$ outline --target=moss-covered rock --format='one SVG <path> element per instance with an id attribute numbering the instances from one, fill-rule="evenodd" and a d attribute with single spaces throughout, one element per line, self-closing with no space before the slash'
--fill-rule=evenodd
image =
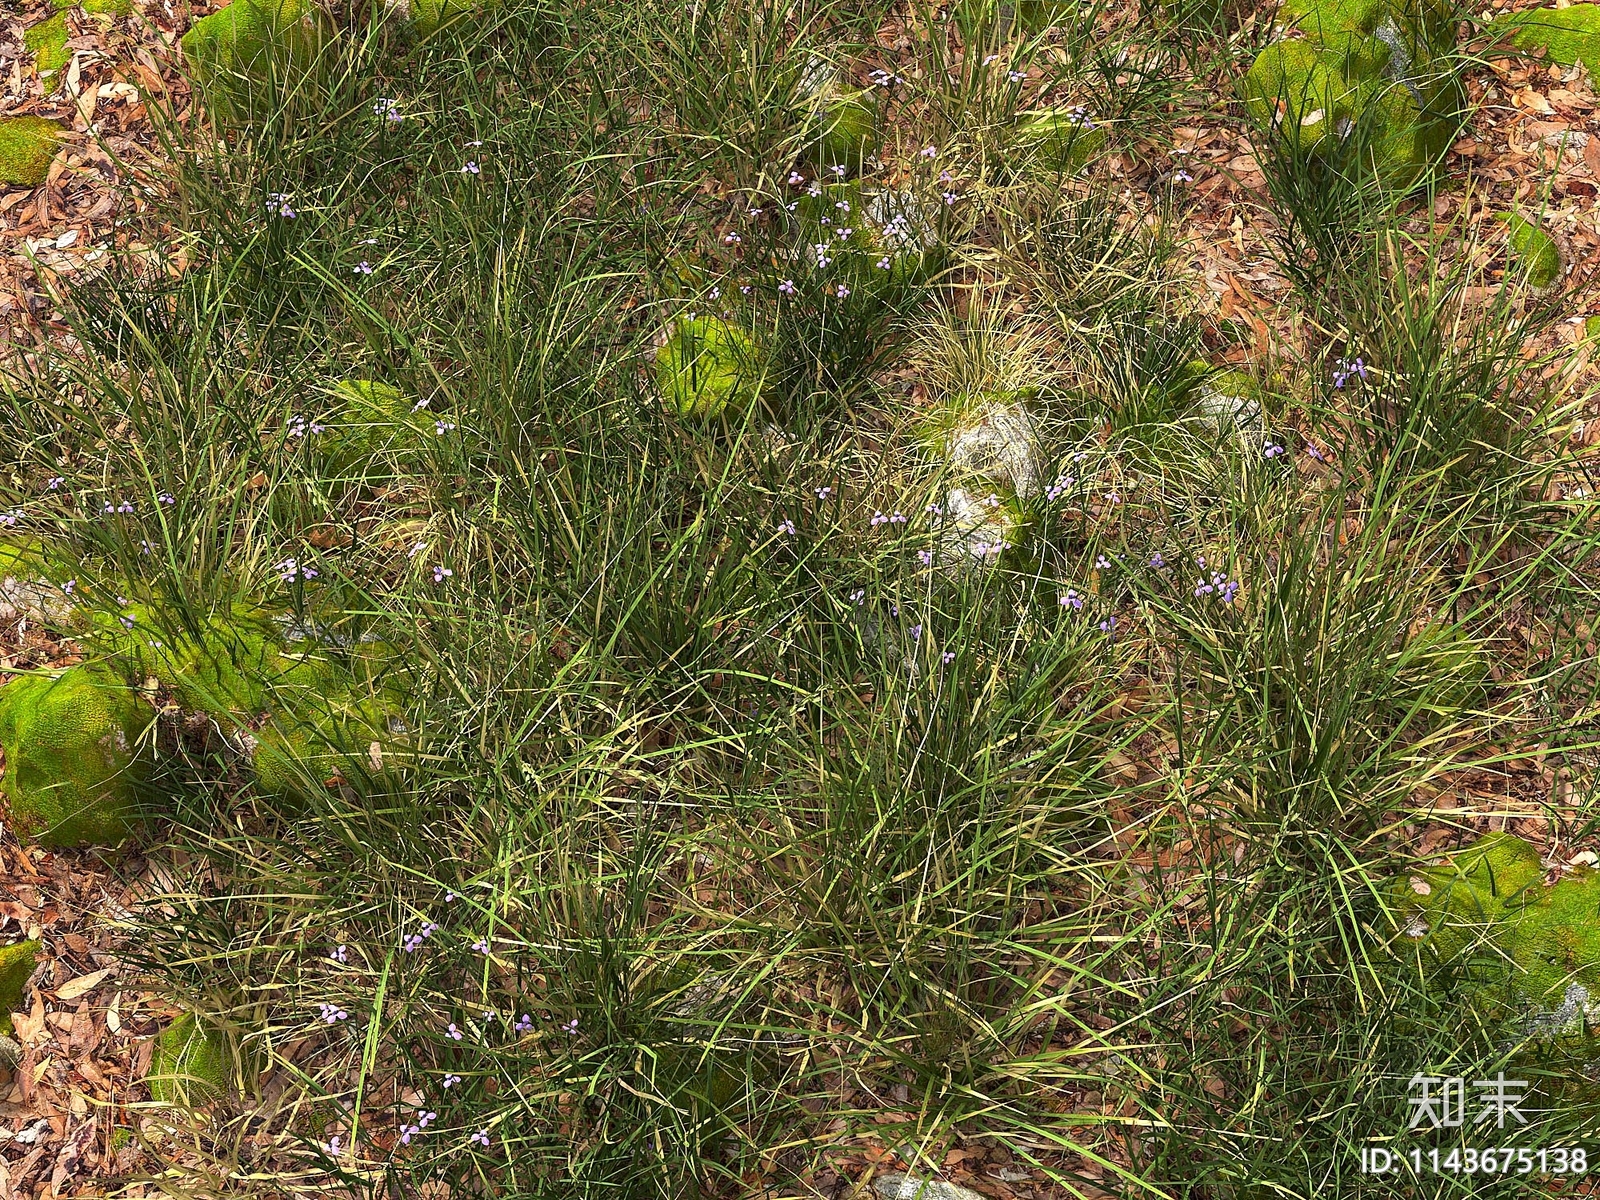
<path id="1" fill-rule="evenodd" d="M 0 117 L 0 184 L 33 188 L 44 182 L 50 166 L 64 139 L 64 127 L 55 121 L 39 117 Z"/>
<path id="2" fill-rule="evenodd" d="M 401 765 L 403 697 L 383 681 L 390 656 L 371 646 L 343 649 L 318 644 L 318 638 L 302 636 L 294 651 L 285 647 L 283 624 L 262 610 L 241 605 L 207 619 L 199 631 L 165 628 L 150 608 L 134 604 L 117 617 L 98 617 L 95 641 L 128 675 L 165 684 L 185 710 L 206 714 L 255 769 L 258 789 L 266 794 L 304 800 L 335 777 L 382 774 Z M 123 626 L 122 616 L 133 617 L 132 627 Z"/>
<path id="3" fill-rule="evenodd" d="M 1507 223 L 1510 245 L 1516 266 L 1530 285 L 1537 290 L 1549 289 L 1560 281 L 1563 271 L 1560 249 L 1556 241 L 1537 224 L 1515 213 L 1502 213 L 1500 218 Z"/>
<path id="4" fill-rule="evenodd" d="M 1600 79 L 1600 4 L 1581 3 L 1562 8 L 1543 8 L 1501 15 L 1491 25 L 1496 31 L 1509 32 L 1512 45 L 1530 53 L 1545 52 L 1551 61 L 1565 65 L 1584 63 L 1593 78 Z"/>
<path id="5" fill-rule="evenodd" d="M 1221 431 L 1240 430 L 1257 431 L 1262 424 L 1261 388 L 1248 373 L 1235 369 L 1215 370 L 1205 363 L 1190 363 L 1190 373 L 1197 381 L 1186 393 L 1193 397 L 1195 414 L 1213 424 Z"/>
<path id="6" fill-rule="evenodd" d="M 40 943 L 36 938 L 0 948 L 0 1036 L 9 1037 L 13 1034 L 12 1013 L 22 1011 L 24 988 L 36 965 Z"/>
<path id="7" fill-rule="evenodd" d="M 232 1059 L 223 1036 L 191 1013 L 185 1013 L 174 1020 L 155 1040 L 146 1080 L 153 1099 L 162 1104 L 184 1107 L 199 1106 L 216 1100 L 227 1091 L 232 1074 Z"/>
<path id="8" fill-rule="evenodd" d="M 304 67 L 314 55 L 320 40 L 314 6 L 307 0 L 233 0 L 229 7 L 196 21 L 180 40 L 184 58 L 196 78 L 213 89 L 213 100 L 230 102 L 248 96 L 252 85 L 265 81 L 284 66 Z"/>
<path id="9" fill-rule="evenodd" d="M 1477 947 L 1487 951 L 1475 957 L 1474 978 L 1484 1004 L 1497 1007 L 1508 993 L 1533 1030 L 1570 1035 L 1600 1017 L 1600 871 L 1586 865 L 1547 888 L 1540 856 L 1528 842 L 1507 833 L 1489 833 L 1459 853 L 1445 866 L 1424 868 L 1396 882 L 1394 900 L 1407 925 L 1405 932 L 1440 962 L 1458 962 Z"/>
<path id="10" fill-rule="evenodd" d="M 114 844 L 133 830 L 145 765 L 135 753 L 137 740 L 149 724 L 150 711 L 123 683 L 99 668 L 78 665 L 54 677 L 22 676 L 0 688 L 0 744 L 6 752 L 6 770 L 0 786 L 18 830 L 49 845 Z"/>
<path id="11" fill-rule="evenodd" d="M 65 14 L 60 12 L 28 28 L 24 35 L 24 46 L 35 55 L 35 68 L 41 76 L 57 73 L 71 58 L 65 47 L 68 37 Z"/>
<path id="12" fill-rule="evenodd" d="M 675 320 L 656 356 L 656 380 L 665 403 L 682 417 L 715 417 L 727 412 L 735 415 L 743 413 L 760 397 L 764 368 L 754 338 L 745 330 L 723 319 L 710 317 L 686 317 Z"/>
<path id="13" fill-rule="evenodd" d="M 1360 156 L 1341 167 L 1368 173 L 1384 186 L 1407 191 L 1444 154 L 1456 132 L 1465 97 L 1450 55 L 1455 43 L 1454 13 L 1427 0 L 1303 0 L 1285 6 L 1283 13 L 1297 22 L 1305 37 L 1272 43 L 1259 54 L 1240 86 L 1248 112 L 1257 126 L 1275 131 L 1277 143 L 1291 154 L 1328 158 L 1355 148 Z"/>
<path id="14" fill-rule="evenodd" d="M 322 458 L 322 473 L 326 478 L 383 486 L 421 469 L 435 418 L 394 386 L 367 379 L 347 379 L 330 389 L 334 406 L 325 419 L 326 431 L 314 443 Z"/>
<path id="15" fill-rule="evenodd" d="M 25 31 L 24 46 L 35 55 L 35 68 L 41 76 L 54 75 L 71 61 L 71 54 L 65 46 L 70 37 L 64 10 L 73 7 L 73 0 L 54 0 L 55 14 Z M 81 7 L 87 14 L 120 17 L 128 16 L 132 10 L 132 0 L 82 0 Z"/>
<path id="16" fill-rule="evenodd" d="M 1061 175 L 1076 175 L 1105 147 L 1105 129 L 1091 120 L 1082 107 L 1072 106 L 1022 113 L 1015 131 L 1016 143 L 1035 167 Z"/>
<path id="17" fill-rule="evenodd" d="M 852 174 L 860 171 L 869 157 L 877 152 L 878 144 L 877 113 L 868 93 L 854 90 L 840 91 L 830 87 L 824 90 L 813 119 L 816 131 L 806 150 L 807 161 L 820 170 L 831 170 L 840 166 Z"/>

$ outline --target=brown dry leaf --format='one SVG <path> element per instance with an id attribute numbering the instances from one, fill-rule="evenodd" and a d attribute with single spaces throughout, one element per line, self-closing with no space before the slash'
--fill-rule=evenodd
<path id="1" fill-rule="evenodd" d="M 113 973 L 114 968 L 105 968 L 77 978 L 64 984 L 56 990 L 57 999 L 64 1001 L 75 1000 L 85 995 Z"/>

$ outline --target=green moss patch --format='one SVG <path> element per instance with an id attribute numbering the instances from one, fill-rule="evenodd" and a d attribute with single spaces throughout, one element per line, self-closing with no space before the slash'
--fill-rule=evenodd
<path id="1" fill-rule="evenodd" d="M 311 7 L 305 0 L 235 0 L 229 7 L 195 22 L 179 41 L 185 61 L 198 80 L 218 90 L 214 100 L 221 100 L 240 85 L 268 80 L 276 67 L 285 64 L 306 64 L 314 54 L 317 42 Z"/>
<path id="2" fill-rule="evenodd" d="M 150 720 L 150 710 L 116 679 L 98 668 L 78 665 L 55 677 L 21 676 L 0 688 L 0 744 L 6 752 L 6 768 L 0 787 L 19 831 L 48 845 L 115 844 L 134 829 L 143 768 L 134 747 Z"/>
<path id="3" fill-rule="evenodd" d="M 1583 64 L 1594 78 L 1600 78 L 1600 5 L 1584 3 L 1561 9 L 1541 9 L 1502 15 L 1492 23 L 1495 29 L 1510 32 L 1512 45 L 1530 53 L 1545 53 L 1551 61 L 1564 65 Z"/>
<path id="4" fill-rule="evenodd" d="M 1496 1006 L 1507 991 L 1534 1027 L 1562 1033 L 1600 1017 L 1600 870 L 1584 866 L 1547 888 L 1539 853 L 1526 841 L 1505 833 L 1489 833 L 1455 856 L 1448 865 L 1423 869 L 1396 883 L 1395 904 L 1409 922 L 1408 931 L 1437 962 L 1453 962 L 1471 955 L 1478 964 L 1474 976 L 1483 1002 Z"/>
<path id="5" fill-rule="evenodd" d="M 731 410 L 734 415 L 746 411 L 759 397 L 762 370 L 760 358 L 754 339 L 747 331 L 717 317 L 681 318 L 674 323 L 656 357 L 657 384 L 667 405 L 682 417 L 715 417 Z"/>
<path id="6" fill-rule="evenodd" d="M 24 988 L 36 965 L 40 942 L 35 939 L 0 948 L 0 1036 L 10 1037 L 13 1033 L 11 1014 L 22 1010 Z"/>
<path id="7" fill-rule="evenodd" d="M 176 1019 L 156 1038 L 146 1079 L 153 1099 L 162 1104 L 185 1107 L 202 1105 L 219 1099 L 227 1090 L 232 1071 L 232 1061 L 226 1042 L 219 1033 L 189 1012 Z"/>
<path id="8" fill-rule="evenodd" d="M 852 91 L 841 93 L 828 93 L 820 104 L 815 120 L 817 131 L 806 152 L 807 160 L 816 168 L 826 171 L 840 165 L 852 173 L 859 172 L 878 146 L 877 112 L 865 93 Z"/>
<path id="9" fill-rule="evenodd" d="M 1509 242 L 1516 265 L 1532 287 L 1542 290 L 1554 286 L 1562 277 L 1562 262 L 1559 248 L 1555 240 L 1537 224 L 1513 213 L 1502 213 L 1500 218 L 1508 224 Z"/>
<path id="10" fill-rule="evenodd" d="M 1080 107 L 1052 109 L 1023 114 L 1016 128 L 1017 143 L 1030 157 L 1033 164 L 1048 171 L 1064 175 L 1076 175 L 1105 147 L 1105 128 L 1092 123 Z"/>
<path id="11" fill-rule="evenodd" d="M 1453 16 L 1427 0 L 1349 0 L 1345 3 L 1304 0 L 1286 5 L 1283 14 L 1294 19 L 1305 36 L 1272 44 L 1259 54 L 1242 83 L 1241 92 L 1251 118 L 1260 128 L 1272 130 L 1291 154 L 1332 158 L 1350 146 L 1360 147 L 1360 165 L 1386 187 L 1409 190 L 1452 143 L 1464 101 L 1459 79 L 1448 57 L 1456 42 Z"/>
<path id="12" fill-rule="evenodd" d="M 64 140 L 64 127 L 55 121 L 38 117 L 0 118 L 0 184 L 31 188 L 41 185 L 47 177 L 50 165 Z"/>

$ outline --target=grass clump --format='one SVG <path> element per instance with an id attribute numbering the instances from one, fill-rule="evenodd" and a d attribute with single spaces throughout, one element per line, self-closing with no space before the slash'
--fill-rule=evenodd
<path id="1" fill-rule="evenodd" d="M 172 1190 L 386 1188 L 402 1193 L 667 1198 L 843 1194 L 878 1167 L 921 1178 L 956 1161 L 1030 1171 L 1034 1190 L 1186 1196 L 1358 1194 L 1359 1147 L 1406 1129 L 1405 1079 L 1424 1068 L 1492 1078 L 1505 1036 L 1462 972 L 1387 950 L 1410 915 L 1390 884 L 1423 831 L 1479 817 L 1439 798 L 1492 788 L 1530 748 L 1587 780 L 1594 750 L 1595 508 L 1559 488 L 1576 469 L 1561 365 L 1539 351 L 1559 314 L 1525 286 L 1488 287 L 1496 252 L 1371 171 L 1387 102 L 1415 105 L 1454 49 L 1368 8 L 1297 32 L 1314 83 L 1293 126 L 1260 109 L 1264 218 L 1289 283 L 1259 316 L 1223 318 L 1184 229 L 1209 213 L 1159 147 L 1242 117 L 1215 87 L 1265 51 L 1265 22 L 1231 4 L 1123 24 L 1105 7 L 957 5 L 947 15 L 834 3 L 514 3 L 412 35 L 386 13 L 346 12 L 309 75 L 272 78 L 247 108 L 202 87 L 203 134 L 174 124 L 174 205 L 148 214 L 185 231 L 185 270 L 114 265 L 70 297 L 74 336 L 0 377 L 3 506 L 75 608 L 57 634 L 153 692 L 176 864 L 138 914 L 129 954 L 168 993 L 236 1038 L 203 1053 L 261 1095 L 215 1101 Z M 1568 1068 L 1549 1067 L 1528 1142 L 1561 1144 L 1587 1121 Z M 1591 836 L 1589 796 L 1530 807 L 1552 839 Z M 830 98 L 872 114 L 833 151 L 816 151 Z"/>

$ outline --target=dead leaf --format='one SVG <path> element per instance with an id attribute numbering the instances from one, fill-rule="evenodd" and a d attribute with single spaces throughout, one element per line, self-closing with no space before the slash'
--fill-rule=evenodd
<path id="1" fill-rule="evenodd" d="M 57 998 L 63 1001 L 75 1000 L 85 995 L 113 973 L 114 968 L 104 968 L 104 969 L 79 977 L 64 984 L 56 991 Z"/>

